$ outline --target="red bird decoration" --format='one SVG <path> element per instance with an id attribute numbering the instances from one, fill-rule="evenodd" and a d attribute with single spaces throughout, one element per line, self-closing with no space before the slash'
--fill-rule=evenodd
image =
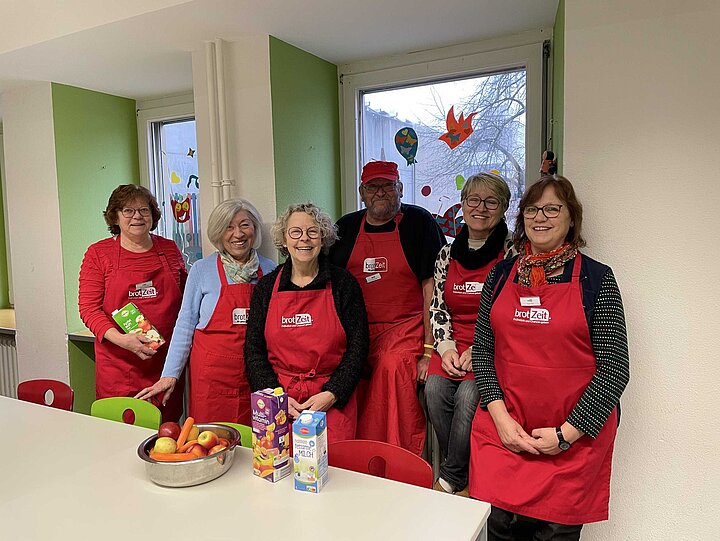
<path id="1" fill-rule="evenodd" d="M 454 114 L 454 106 L 452 106 L 448 112 L 446 120 L 447 133 L 440 136 L 439 139 L 447 143 L 450 149 L 454 149 L 469 137 L 473 130 L 471 122 L 473 117 L 478 113 L 476 112 L 472 113 L 465 118 L 462 112 L 457 120 Z"/>

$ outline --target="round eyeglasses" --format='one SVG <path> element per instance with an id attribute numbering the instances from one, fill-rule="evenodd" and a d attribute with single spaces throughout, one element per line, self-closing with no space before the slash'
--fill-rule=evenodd
<path id="1" fill-rule="evenodd" d="M 535 218 L 539 211 L 542 211 L 546 218 L 553 218 L 557 217 L 560 213 L 561 209 L 564 206 L 560 204 L 548 204 L 541 207 L 533 206 L 528 206 L 523 209 L 523 214 L 524 218 L 531 219 Z"/>
<path id="2" fill-rule="evenodd" d="M 297 227 L 293 227 L 287 230 L 287 234 L 291 239 L 296 240 L 300 239 L 303 235 L 303 233 L 306 233 L 309 239 L 316 239 L 321 236 L 321 232 L 320 228 L 316 227 L 311 227 L 304 229 Z"/>
<path id="3" fill-rule="evenodd" d="M 142 217 L 147 217 L 151 215 L 151 209 L 148 207 L 134 208 L 126 207 L 121 209 L 122 215 L 126 218 L 130 218 L 134 217 L 135 213 L 139 212 Z"/>
<path id="4" fill-rule="evenodd" d="M 477 196 L 471 195 L 464 200 L 464 202 L 468 207 L 472 208 L 476 208 L 483 204 L 487 210 L 496 210 L 499 206 L 500 202 L 497 198 L 493 197 L 489 197 L 484 199 Z"/>

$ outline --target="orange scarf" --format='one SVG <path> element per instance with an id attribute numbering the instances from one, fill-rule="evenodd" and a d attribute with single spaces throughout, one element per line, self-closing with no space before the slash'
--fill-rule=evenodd
<path id="1" fill-rule="evenodd" d="M 549 252 L 544 252 L 536 254 L 532 253 L 530 241 L 526 241 L 525 248 L 525 255 L 521 256 L 518 265 L 518 280 L 521 285 L 528 287 L 536 287 L 547 284 L 547 275 L 552 273 L 555 270 L 563 266 L 577 255 L 577 248 L 567 243 L 565 243 L 556 249 Z"/>

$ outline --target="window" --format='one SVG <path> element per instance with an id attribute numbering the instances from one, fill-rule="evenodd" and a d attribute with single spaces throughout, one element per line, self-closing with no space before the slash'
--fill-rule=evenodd
<path id="1" fill-rule="evenodd" d="M 198 197 L 200 184 L 198 165 L 195 122 L 191 103 L 165 107 L 149 108 L 138 113 L 138 120 L 140 137 L 141 159 L 146 165 L 141 167 L 143 175 L 142 181 L 155 195 L 159 203 L 162 216 L 156 231 L 157 234 L 175 241 L 184 257 L 188 268 L 196 261 L 202 258 L 201 240 L 202 236 Z"/>
<path id="2" fill-rule="evenodd" d="M 384 159 L 398 164 L 404 187 L 403 201 L 421 206 L 438 216 L 440 221 L 458 205 L 463 180 L 478 172 L 497 170 L 508 183 L 512 196 L 508 216 L 510 229 L 526 180 L 526 164 L 539 163 L 541 151 L 541 85 L 542 45 L 537 44 L 491 52 L 471 54 L 461 57 L 343 76 L 343 117 L 356 119 L 354 125 L 344 124 L 345 153 L 343 171 L 344 213 L 360 208 L 357 186 L 361 165 L 372 159 Z M 454 121 L 469 117 L 473 132 L 453 148 L 439 137 L 447 132 L 451 107 Z M 409 164 L 396 145 L 396 134 L 402 137 L 402 128 L 414 129 L 418 141 L 416 163 Z"/>

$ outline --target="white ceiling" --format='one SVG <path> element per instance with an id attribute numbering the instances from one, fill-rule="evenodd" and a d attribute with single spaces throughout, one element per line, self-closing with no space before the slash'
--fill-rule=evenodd
<path id="1" fill-rule="evenodd" d="M 65 0 L 61 2 L 34 0 L 0 0 L 0 91 L 32 81 L 52 81 L 138 99 L 175 94 L 191 90 L 192 82 L 190 51 L 200 49 L 204 41 L 217 38 L 232 39 L 245 34 L 269 34 L 336 64 L 475 41 L 552 26 L 559 0 L 199 0 L 181 2 L 177 0 Z"/>

